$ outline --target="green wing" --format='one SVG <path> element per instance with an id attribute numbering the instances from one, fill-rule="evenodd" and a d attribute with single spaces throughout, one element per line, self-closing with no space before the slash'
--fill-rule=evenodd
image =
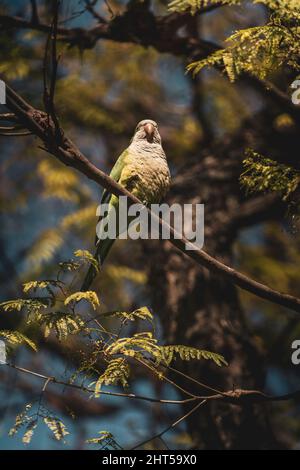
<path id="1" fill-rule="evenodd" d="M 102 240 L 100 244 L 98 244 L 98 239 L 96 235 L 95 243 L 97 246 L 95 257 L 96 261 L 101 265 L 104 261 L 111 247 L 115 240 L 105 239 L 107 240 Z M 126 149 L 119 157 L 112 169 L 110 175 L 111 178 L 117 182 L 120 180 L 122 172 L 126 164 L 126 158 L 130 152 Z M 97 274 L 97 272 L 92 264 L 87 273 L 80 291 L 87 291 Z M 112 196 L 110 192 L 104 189 L 102 195 L 100 204 L 110 203 L 111 198 Z M 114 198 L 111 204 L 118 204 L 118 198 Z"/>
<path id="2" fill-rule="evenodd" d="M 110 176 L 113 179 L 117 182 L 120 180 L 121 174 L 126 163 L 126 158 L 129 153 L 127 148 L 119 157 L 116 162 L 111 171 Z M 101 198 L 100 204 L 106 204 L 110 203 L 110 202 L 112 195 L 108 190 L 104 189 Z M 98 238 L 96 235 L 95 240 L 95 244 L 96 246 L 98 242 Z M 99 216 L 98 223 L 100 219 L 100 217 Z"/>
<path id="3" fill-rule="evenodd" d="M 126 158 L 128 154 L 129 153 L 127 149 L 119 156 L 119 157 L 116 162 L 111 171 L 110 176 L 113 179 L 117 182 L 118 182 L 121 176 L 122 171 L 126 163 Z M 109 203 L 111 196 L 111 192 L 110 194 L 108 190 L 104 189 L 102 195 L 101 199 L 100 204 Z"/>

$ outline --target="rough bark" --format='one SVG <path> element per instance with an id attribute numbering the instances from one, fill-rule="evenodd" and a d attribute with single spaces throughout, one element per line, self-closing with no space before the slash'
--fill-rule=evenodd
<path id="1" fill-rule="evenodd" d="M 236 387 L 264 388 L 264 373 L 263 360 L 247 328 L 237 290 L 233 285 L 190 261 L 169 244 L 165 243 L 156 250 L 151 250 L 155 255 L 149 271 L 149 284 L 155 310 L 160 314 L 166 342 L 173 344 L 184 344 L 217 352 L 223 354 L 229 363 L 229 368 L 220 368 L 206 361 L 198 362 L 177 362 L 175 366 L 185 373 L 205 383 L 222 390 L 231 390 Z M 233 246 L 237 233 L 229 222 L 232 216 L 233 211 L 238 213 L 241 202 L 241 195 L 238 185 L 238 176 L 240 169 L 240 161 L 235 152 L 221 155 L 207 155 L 183 171 L 175 181 L 168 202 L 187 203 L 205 203 L 205 249 L 211 254 L 229 265 L 234 264 Z M 241 407 L 219 405 L 215 403 L 206 405 L 188 419 L 188 429 L 193 438 L 195 447 L 205 449 L 251 449 L 272 448 L 277 446 L 270 430 L 265 409 L 253 406 Z M 199 393 L 199 386 L 185 380 L 180 383 L 190 390 Z M 150 243 L 146 245 L 145 250 L 151 249 Z M 176 375 L 177 382 L 181 379 Z"/>

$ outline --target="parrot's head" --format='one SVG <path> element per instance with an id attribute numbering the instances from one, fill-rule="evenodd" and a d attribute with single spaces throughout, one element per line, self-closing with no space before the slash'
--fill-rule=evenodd
<path id="1" fill-rule="evenodd" d="M 134 135 L 132 139 L 132 141 L 146 141 L 149 143 L 161 144 L 161 138 L 158 130 L 158 126 L 156 122 L 152 120 L 148 119 L 146 119 L 139 122 L 136 127 Z"/>

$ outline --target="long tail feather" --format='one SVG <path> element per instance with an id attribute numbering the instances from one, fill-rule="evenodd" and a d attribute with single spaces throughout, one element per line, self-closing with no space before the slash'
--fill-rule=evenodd
<path id="1" fill-rule="evenodd" d="M 90 265 L 90 266 L 83 282 L 82 286 L 80 290 L 83 292 L 84 292 L 88 291 L 91 285 L 97 274 L 97 272 L 94 266 L 92 265 Z"/>
<path id="2" fill-rule="evenodd" d="M 101 241 L 100 242 L 97 250 L 97 254 L 96 255 L 99 262 L 100 266 L 102 266 L 112 246 L 115 241 L 115 239 L 106 239 Z"/>
<path id="3" fill-rule="evenodd" d="M 102 267 L 105 260 L 109 252 L 111 247 L 115 240 L 105 239 L 100 242 L 94 257 L 99 265 L 100 269 Z M 88 291 L 92 283 L 97 275 L 97 271 L 93 265 L 90 265 L 80 290 L 84 292 Z"/>

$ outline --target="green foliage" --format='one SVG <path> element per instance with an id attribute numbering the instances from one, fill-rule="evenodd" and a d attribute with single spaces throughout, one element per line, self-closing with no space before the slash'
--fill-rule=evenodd
<path id="1" fill-rule="evenodd" d="M 130 359 L 146 361 L 151 369 L 162 379 L 163 373 L 157 369 L 161 365 L 167 366 L 177 357 L 184 361 L 205 359 L 211 360 L 219 366 L 227 364 L 224 358 L 218 354 L 181 345 L 169 346 L 161 346 L 152 331 L 135 332 L 130 336 L 121 336 L 123 328 L 129 323 L 142 322 L 146 321 L 153 325 L 153 315 L 146 306 L 138 308 L 131 312 L 123 311 L 104 312 L 95 318 L 96 328 L 87 327 L 92 318 L 87 321 L 85 313 L 75 313 L 75 305 L 83 300 L 87 301 L 94 311 L 98 310 L 100 306 L 98 295 L 93 291 L 70 293 L 65 281 L 58 279 L 30 281 L 23 284 L 23 289 L 25 293 L 47 290 L 49 297 L 44 298 L 21 299 L 5 302 L 0 305 L 5 311 L 20 311 L 23 307 L 27 315 L 27 324 L 44 328 L 44 336 L 47 338 L 53 330 L 59 341 L 65 341 L 72 335 L 82 333 L 90 337 L 92 348 L 71 378 L 72 383 L 79 374 L 86 376 L 97 374 L 98 378 L 95 383 L 95 397 L 101 396 L 101 386 L 115 386 L 120 385 L 124 388 L 129 387 L 130 367 Z M 94 259 L 88 251 L 82 250 L 77 250 L 74 255 L 79 259 L 80 263 L 75 263 L 71 260 L 67 262 L 59 264 L 59 273 L 63 270 L 69 273 L 77 270 L 82 263 L 94 264 Z M 66 433 L 64 426 L 54 417 L 45 416 L 44 421 L 54 433 L 56 439 L 62 439 Z M 0 333 L 12 344 L 20 344 L 25 342 L 35 349 L 35 344 L 20 332 L 5 332 Z M 117 334 L 107 331 L 100 321 L 104 319 L 116 317 L 122 321 Z M 27 422 L 28 426 L 24 439 L 29 442 L 36 426 Z M 98 362 L 100 357 L 104 360 L 105 369 L 99 374 Z M 56 304 L 63 304 L 66 310 L 56 309 Z M 154 369 L 151 360 L 156 364 Z M 99 339 L 95 338 L 95 333 Z"/>
<path id="2" fill-rule="evenodd" d="M 27 294 L 33 292 L 46 290 L 47 296 L 27 299 L 19 299 L 7 301 L 0 304 L 0 306 L 5 312 L 24 311 L 27 325 L 42 327 L 44 331 L 44 336 L 48 337 L 52 331 L 56 336 L 59 341 L 67 340 L 67 336 L 82 333 L 87 334 L 89 331 L 84 320 L 80 315 L 75 313 L 74 308 L 76 304 L 82 300 L 86 300 L 91 305 L 94 311 L 100 305 L 98 297 L 96 293 L 92 291 L 86 292 L 77 292 L 69 293 L 64 281 L 59 280 L 57 276 L 57 279 L 30 281 L 23 284 L 23 291 Z M 86 263 L 86 259 L 91 256 L 88 252 L 80 250 L 76 252 L 76 256 L 80 256 L 80 260 L 78 263 L 71 260 L 63 263 L 59 263 L 59 276 L 61 271 L 68 272 L 77 271 L 81 265 Z M 16 345 L 25 342 L 33 347 L 27 337 L 18 332 L 4 332 L 3 335 L 10 343 Z"/>
<path id="3" fill-rule="evenodd" d="M 59 285 L 59 281 L 53 280 L 45 280 L 41 281 L 30 281 L 23 284 L 23 289 L 24 293 L 26 293 L 33 289 L 34 293 L 37 289 L 50 289 L 50 286 L 54 286 L 55 287 Z M 53 292 L 51 291 L 50 291 L 51 293 Z"/>
<path id="4" fill-rule="evenodd" d="M 34 294 L 38 290 L 46 290 L 49 295 L 48 300 L 46 298 L 41 300 L 37 299 L 31 299 L 31 302 L 29 302 L 29 310 L 34 311 L 34 314 L 40 312 L 40 307 L 39 301 L 43 305 L 43 300 L 52 304 L 55 303 L 55 289 L 63 289 L 63 283 L 58 280 L 30 281 L 23 284 L 23 290 L 25 294 L 32 290 Z M 36 304 L 37 306 L 34 310 L 33 306 Z"/>
<path id="5" fill-rule="evenodd" d="M 35 315 L 33 318 L 28 318 L 27 322 L 28 324 L 33 323 L 44 327 L 44 336 L 47 338 L 50 334 L 53 330 L 59 341 L 65 340 L 68 336 L 72 334 L 76 334 L 83 331 L 87 331 L 85 328 L 85 324 L 81 317 L 72 313 L 56 311 L 54 312 L 49 312 L 42 314 Z"/>
<path id="6" fill-rule="evenodd" d="M 105 349 L 106 354 L 113 355 L 118 354 L 122 354 L 126 356 L 139 357 L 141 353 L 147 353 L 154 357 L 158 358 L 161 357 L 160 347 L 158 346 L 156 338 L 154 338 L 152 332 L 148 332 L 135 333 L 132 337 L 124 338 L 120 338 L 115 341 L 111 344 Z"/>
<path id="7" fill-rule="evenodd" d="M 30 70 L 29 61 L 28 63 L 27 57 L 28 49 L 24 47 L 17 45 L 15 40 L 10 37 L 5 36 L 5 32 L 0 32 L 0 73 L 4 75 L 7 79 L 12 80 L 17 79 L 21 79 L 27 76 Z M 10 47 L 8 47 L 8 39 L 10 42 Z"/>
<path id="8" fill-rule="evenodd" d="M 79 179 L 78 175 L 68 168 L 55 162 L 55 160 L 44 159 L 39 162 L 37 169 L 37 174 L 40 178 L 43 184 L 43 191 L 42 196 L 46 198 L 56 198 L 64 201 L 75 202 L 79 202 L 80 194 L 77 189 L 79 183 Z"/>
<path id="9" fill-rule="evenodd" d="M 89 444 L 100 445 L 102 449 L 107 449 L 109 448 L 113 450 L 119 450 L 120 448 L 116 442 L 113 436 L 110 432 L 105 431 L 101 431 L 97 433 L 101 435 L 100 436 L 95 438 L 91 438 L 85 441 Z"/>
<path id="10" fill-rule="evenodd" d="M 173 0 L 167 5 L 170 11 L 180 12 L 184 12 L 189 10 L 192 15 L 196 14 L 198 10 L 207 7 L 220 4 L 225 5 L 233 5 L 240 4 L 242 0 Z"/>
<path id="11" fill-rule="evenodd" d="M 178 356 L 181 360 L 202 359 L 211 359 L 219 366 L 227 364 L 223 357 L 215 353 L 181 345 L 169 346 L 160 346 L 152 331 L 135 333 L 130 337 L 118 337 L 113 341 L 109 341 L 105 344 L 99 343 L 100 347 L 96 351 L 96 357 L 101 353 L 101 349 L 108 362 L 106 369 L 99 377 L 96 383 L 95 393 L 98 397 L 102 385 L 116 385 L 120 383 L 123 387 L 127 386 L 130 373 L 130 368 L 126 358 L 153 358 L 157 364 L 169 364 Z M 100 305 L 98 295 L 93 291 L 86 292 L 76 292 L 64 297 L 64 303 L 65 307 L 71 307 L 71 311 L 49 311 L 45 312 L 40 309 L 46 305 L 39 299 L 9 301 L 2 304 L 3 308 L 7 310 L 20 310 L 25 304 L 27 308 L 27 324 L 36 324 L 44 327 L 44 334 L 46 338 L 53 330 L 60 341 L 64 340 L 71 334 L 90 332 L 80 315 L 76 315 L 73 309 L 74 305 L 82 300 L 86 300 L 95 311 Z M 106 312 L 101 315 L 102 318 L 113 317 L 120 317 L 123 327 L 127 322 L 146 321 L 153 323 L 153 315 L 147 307 L 141 307 L 131 312 L 122 311 Z M 25 292 L 32 290 L 56 288 L 61 289 L 62 281 L 32 281 L 24 284 L 23 288 Z M 86 371 L 94 368 L 95 357 L 93 356 L 80 367 L 79 372 Z M 89 261 L 91 255 L 87 252 L 77 250 L 76 256 Z M 51 305 L 55 307 L 55 292 L 51 291 L 52 301 Z"/>
<path id="12" fill-rule="evenodd" d="M 246 157 L 243 162 L 244 170 L 240 177 L 241 184 L 246 188 L 248 192 L 260 192 L 269 191 L 278 193 L 283 200 L 287 200 L 298 187 L 300 180 L 300 173 L 297 171 L 283 164 L 278 163 L 273 160 L 264 157 L 252 150 L 247 150 Z"/>
<path id="13" fill-rule="evenodd" d="M 251 244 L 240 241 L 237 247 L 237 262 L 243 271 L 247 272 L 252 277 L 264 283 L 269 283 L 274 289 L 286 292 L 297 292 L 300 280 L 299 264 L 300 262 L 300 237 L 293 232 L 285 230 L 279 229 L 277 221 L 267 223 L 262 227 L 262 231 L 259 243 Z M 262 311 L 264 314 L 265 320 L 258 329 L 258 337 L 262 339 L 267 349 L 268 342 L 272 337 L 272 332 L 275 326 L 274 323 L 278 326 L 278 315 L 281 311 L 279 306 L 275 308 L 262 300 L 243 293 L 243 301 L 249 310 Z M 282 351 L 288 349 L 293 338 L 297 336 L 300 332 L 294 326 L 291 330 L 282 347 Z M 289 323 L 289 319 L 283 316 L 282 324 Z M 283 362 L 287 359 L 284 355 L 279 360 Z"/>
<path id="14" fill-rule="evenodd" d="M 160 365 L 168 366 L 177 357 L 185 361 L 206 359 L 211 360 L 220 367 L 224 365 L 228 365 L 223 356 L 207 351 L 181 345 L 175 345 L 161 346 L 151 332 L 148 331 L 134 334 L 132 337 L 119 338 L 108 345 L 104 350 L 105 355 L 119 355 L 123 356 L 122 361 L 126 358 L 134 358 L 138 360 L 145 360 L 159 377 L 162 377 L 162 373 L 156 368 Z M 111 371 L 107 369 L 103 375 L 99 379 L 96 385 L 95 394 L 99 394 L 101 383 L 112 384 L 119 382 L 124 386 L 127 386 L 130 369 L 127 369 L 126 362 L 122 362 L 122 368 L 119 367 L 117 363 L 113 363 Z M 154 360 L 155 368 L 151 366 L 151 360 Z M 121 377 L 117 374 L 119 369 Z M 110 383 L 110 377 L 112 380 Z"/>
<path id="15" fill-rule="evenodd" d="M 96 260 L 92 254 L 87 250 L 78 250 L 74 252 L 75 256 L 80 258 L 83 261 L 88 263 L 94 267 L 97 273 L 98 271 L 99 273 L 99 266 Z"/>
<path id="16" fill-rule="evenodd" d="M 26 426 L 26 430 L 23 436 L 22 441 L 24 444 L 28 444 L 30 443 L 34 433 L 34 431 L 37 426 L 37 421 L 33 420 Z"/>
<path id="17" fill-rule="evenodd" d="M 45 423 L 52 432 L 56 440 L 61 441 L 59 440 L 63 440 L 64 437 L 69 434 L 69 433 L 66 428 L 66 427 L 62 421 L 56 417 L 52 416 L 47 416 L 43 418 Z"/>
<path id="18" fill-rule="evenodd" d="M 102 386 L 121 386 L 126 389 L 130 385 L 131 361 L 147 365 L 160 379 L 165 378 L 159 366 L 166 367 L 177 357 L 184 361 L 205 359 L 212 360 L 217 366 L 226 365 L 224 358 L 218 354 L 181 345 L 169 346 L 160 345 L 153 331 L 132 332 L 130 336 L 123 335 L 123 330 L 129 323 L 148 322 L 153 326 L 153 315 L 146 306 L 138 308 L 131 312 L 123 311 L 104 312 L 100 313 L 100 303 L 97 293 L 93 291 L 70 291 L 75 279 L 67 282 L 59 276 L 64 272 L 68 277 L 72 272 L 76 277 L 78 269 L 82 265 L 94 263 L 94 259 L 88 251 L 78 249 L 75 253 L 78 263 L 72 260 L 59 264 L 57 279 L 49 279 L 29 281 L 23 284 L 23 290 L 25 294 L 31 293 L 36 294 L 46 292 L 46 296 L 27 299 L 20 299 L 3 302 L 0 306 L 6 312 L 19 312 L 24 311 L 26 324 L 39 330 L 43 327 L 46 338 L 53 332 L 59 341 L 67 341 L 71 335 L 84 335 L 86 352 L 80 354 L 80 364 L 77 370 L 70 378 L 70 384 L 81 374 L 83 378 L 96 377 L 94 392 L 95 397 L 100 397 Z M 30 442 L 40 417 L 53 433 L 56 440 L 63 440 L 68 433 L 63 423 L 39 403 L 38 412 L 29 414 L 32 405 L 28 405 L 24 412 L 17 416 L 15 425 L 9 435 L 14 435 L 20 427 L 25 426 L 23 441 L 26 445 Z M 3 330 L 0 334 L 11 345 L 17 345 L 25 343 L 37 351 L 35 343 L 21 332 L 17 331 L 11 331 Z M 103 325 L 103 321 L 110 320 L 115 317 L 121 320 L 116 332 L 110 331 Z M 104 433 L 89 442 L 94 444 L 107 443 L 112 436 Z M 75 306 L 84 299 L 86 303 L 79 313 L 75 313 Z M 90 309 L 98 314 L 93 318 L 89 313 Z M 89 325 L 94 321 L 95 327 Z"/>
<path id="19" fill-rule="evenodd" d="M 210 6 L 218 5 L 227 5 L 231 6 L 236 5 L 240 5 L 244 0 L 172 0 L 168 5 L 169 10 L 173 11 L 182 12 L 189 10 L 193 14 L 197 13 L 197 11 Z M 300 19 L 300 8 L 298 0 L 252 0 L 252 4 L 262 4 L 266 6 L 273 12 L 288 20 L 295 19 Z"/>
<path id="20" fill-rule="evenodd" d="M 80 267 L 80 263 L 76 262 L 72 260 L 70 260 L 68 261 L 60 262 L 59 265 L 61 271 L 66 272 L 72 272 L 78 270 Z"/>
<path id="21" fill-rule="evenodd" d="M 26 313 L 28 318 L 33 316 L 34 317 L 40 315 L 42 310 L 46 309 L 49 304 L 49 298 L 33 298 L 31 299 L 19 299 L 11 301 L 7 301 L 0 304 L 4 311 L 19 311 L 23 308 Z"/>
<path id="22" fill-rule="evenodd" d="M 135 283 L 136 284 L 145 284 L 147 279 L 145 272 L 134 269 L 127 266 L 123 266 L 110 264 L 111 265 L 107 266 L 106 273 L 108 277 L 116 282 L 120 282 L 123 279 L 125 279 Z"/>
<path id="23" fill-rule="evenodd" d="M 271 11 L 277 15 L 281 16 L 283 19 L 290 20 L 300 19 L 300 6 L 298 0 L 253 0 L 253 3 L 258 4 L 262 4 L 268 7 Z"/>
<path id="24" fill-rule="evenodd" d="M 50 261 L 53 257 L 56 252 L 63 246 L 64 240 L 61 232 L 56 229 L 48 229 L 43 232 L 33 244 L 30 249 L 27 256 L 27 261 L 29 265 L 33 267 L 33 269 L 38 270 L 42 264 Z"/>
<path id="25" fill-rule="evenodd" d="M 29 413 L 32 407 L 32 403 L 28 403 L 25 407 L 24 411 L 23 411 L 16 416 L 15 422 L 14 426 L 10 429 L 9 434 L 9 436 L 13 436 L 24 426 L 26 430 L 22 440 L 23 440 L 24 444 L 29 444 L 31 440 L 34 430 L 35 429 L 37 425 L 37 421 L 36 416 L 30 415 Z"/>
<path id="26" fill-rule="evenodd" d="M 127 323 L 142 322 L 148 321 L 153 325 L 153 315 L 147 307 L 141 307 L 131 312 L 123 311 L 104 312 L 97 317 L 96 328 L 88 328 L 88 323 L 84 317 L 85 313 L 78 314 L 74 312 L 75 305 L 83 300 L 87 301 L 94 311 L 98 310 L 100 306 L 98 295 L 93 291 L 69 293 L 66 283 L 57 277 L 57 279 L 30 281 L 23 284 L 23 289 L 25 293 L 41 291 L 45 290 L 50 295 L 45 298 L 20 299 L 5 302 L 0 305 L 6 312 L 25 310 L 27 315 L 27 324 L 44 328 L 44 334 L 47 338 L 53 330 L 59 341 L 65 341 L 70 335 L 82 333 L 90 335 L 93 347 L 71 379 L 72 383 L 79 374 L 87 376 L 92 373 L 99 376 L 95 384 L 95 396 L 98 397 L 101 393 L 101 386 L 120 385 L 124 388 L 129 387 L 130 367 L 129 363 L 131 359 L 150 361 L 154 360 L 156 365 L 155 373 L 162 377 L 161 371 L 156 370 L 159 365 L 169 365 L 177 356 L 182 360 L 193 360 L 209 359 L 219 366 L 227 364 L 224 358 L 217 354 L 185 346 L 160 346 L 152 331 L 146 331 L 134 333 L 130 336 L 121 336 L 122 330 Z M 79 259 L 79 263 L 71 261 L 59 264 L 59 272 L 76 272 L 81 264 L 92 263 L 94 259 L 88 251 L 82 250 L 77 250 L 74 255 Z M 1 332 L 3 336 L 13 344 L 19 344 L 25 342 L 35 349 L 35 344 L 19 332 Z M 109 332 L 101 325 L 100 320 L 117 316 L 121 321 L 121 326 L 117 334 Z M 64 436 L 65 429 L 56 419 L 47 417 L 43 420 L 57 436 Z M 97 362 L 101 356 L 105 360 L 105 369 L 99 374 Z M 35 425 L 28 427 L 25 440 L 30 441 Z M 56 309 L 56 304 L 63 304 L 66 310 Z M 99 335 L 99 339 L 92 338 L 91 333 Z"/>
<path id="27" fill-rule="evenodd" d="M 60 80 L 58 84 L 57 96 L 63 100 L 64 105 L 70 113 L 71 111 L 74 118 L 79 122 L 83 122 L 85 126 L 89 125 L 98 129 L 102 127 L 111 129 L 115 132 L 119 132 L 122 128 L 122 124 L 116 120 L 112 114 L 106 110 L 104 106 L 99 106 L 95 92 L 95 87 L 91 85 L 92 77 L 89 77 L 88 85 L 80 73 L 72 73 Z M 98 95 L 105 90 L 97 77 L 97 93 Z M 86 105 L 77 105 L 79 96 L 82 103 L 86 103 Z"/>
<path id="28" fill-rule="evenodd" d="M 175 361 L 177 354 L 180 359 L 185 361 L 189 361 L 193 359 L 199 360 L 203 359 L 207 360 L 211 360 L 220 367 L 229 365 L 224 358 L 224 357 L 218 354 L 209 351 L 196 349 L 196 348 L 179 345 L 170 345 L 161 347 L 162 355 L 164 362 L 169 365 L 174 359 Z"/>
<path id="29" fill-rule="evenodd" d="M 264 79 L 274 72 L 286 66 L 290 67 L 297 71 L 300 69 L 298 59 L 300 51 L 300 29 L 299 25 L 300 13 L 299 3 L 287 0 L 254 0 L 254 3 L 263 3 L 273 11 L 267 24 L 240 30 L 231 35 L 226 41 L 228 47 L 216 51 L 207 58 L 192 63 L 188 65 L 187 70 L 197 74 L 206 66 L 224 69 L 232 83 L 241 73 L 248 73 L 262 79 Z"/>
<path id="30" fill-rule="evenodd" d="M 95 216 L 96 210 L 95 204 L 91 204 L 64 216 L 56 228 L 48 229 L 44 230 L 37 238 L 31 247 L 26 258 L 28 266 L 30 267 L 35 274 L 40 271 L 43 264 L 51 261 L 64 244 L 64 240 L 68 232 L 72 231 L 73 232 L 89 227 L 91 221 L 95 222 L 96 218 Z M 82 261 L 88 262 L 94 264 L 95 268 L 98 269 L 98 264 L 92 256 L 91 254 L 87 255 L 88 251 L 86 250 L 79 250 L 79 254 L 74 255 L 80 257 Z"/>
<path id="31" fill-rule="evenodd" d="M 124 388 L 128 387 L 128 379 L 130 375 L 130 369 L 129 365 L 126 360 L 127 359 L 121 358 L 117 358 L 109 361 L 109 362 L 105 371 L 98 379 L 95 385 L 95 396 L 99 397 L 99 393 L 101 389 L 102 385 L 116 385 L 120 384 Z"/>
<path id="32" fill-rule="evenodd" d="M 41 400 L 38 400 L 37 404 L 37 408 L 36 412 L 33 411 L 34 403 L 30 403 L 26 405 L 24 410 L 16 416 L 15 423 L 13 427 L 9 430 L 9 436 L 13 436 L 23 427 L 25 428 L 25 432 L 21 441 L 25 444 L 29 444 L 31 440 L 40 418 L 43 419 L 42 420 L 52 432 L 56 440 L 63 440 L 65 436 L 69 434 L 63 422 L 57 417 L 50 412 L 41 404 Z"/>
<path id="33" fill-rule="evenodd" d="M 17 300 L 12 300 L 3 302 L 0 304 L 0 308 L 2 308 L 5 312 L 16 311 L 21 311 L 21 309 L 26 308 L 28 312 L 33 312 L 35 313 L 47 307 L 47 302 L 43 299 L 15 299 Z"/>
<path id="34" fill-rule="evenodd" d="M 95 311 L 96 309 L 100 304 L 97 294 L 93 291 L 87 291 L 85 292 L 76 292 L 67 297 L 64 302 L 65 305 L 74 304 L 80 302 L 81 300 L 85 300 L 89 302 L 92 306 Z"/>
<path id="35" fill-rule="evenodd" d="M 28 74 L 29 70 L 28 63 L 24 58 L 18 57 L 17 56 L 13 58 L 12 57 L 8 60 L 1 62 L 0 69 L 0 73 L 4 73 L 7 78 L 12 80 L 15 79 L 19 79 L 23 78 Z"/>
<path id="36" fill-rule="evenodd" d="M 34 351 L 37 351 L 37 347 L 34 342 L 22 333 L 18 331 L 0 330 L 0 337 L 1 337 L 5 338 L 9 345 L 13 346 L 20 345 L 24 344 L 24 343 L 31 347 Z"/>
<path id="37" fill-rule="evenodd" d="M 116 316 L 120 318 L 125 322 L 130 321 L 135 321 L 139 319 L 142 320 L 147 320 L 151 322 L 152 324 L 153 319 L 153 315 L 147 307 L 141 307 L 131 312 L 118 312 L 120 311 L 107 312 L 103 315 L 106 316 Z"/>

